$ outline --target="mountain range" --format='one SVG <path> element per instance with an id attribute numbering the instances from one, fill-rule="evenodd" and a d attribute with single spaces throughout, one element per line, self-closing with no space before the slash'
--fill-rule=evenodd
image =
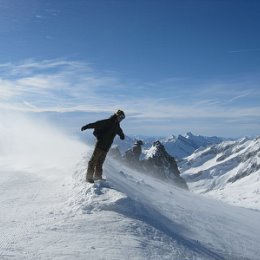
<path id="1" fill-rule="evenodd" d="M 220 137 L 209 137 L 193 134 L 189 132 L 184 136 L 180 135 L 177 137 L 173 136 L 165 138 L 143 138 L 144 144 L 141 160 L 146 160 L 153 157 L 157 150 L 155 143 L 157 139 L 164 146 L 167 153 L 175 158 L 180 172 L 180 177 L 184 179 L 191 191 L 216 198 L 234 205 L 260 210 L 260 137 L 256 138 L 250 138 L 246 137 L 236 140 L 227 139 Z M 120 148 L 122 152 L 133 145 L 137 137 L 134 138 L 128 137 L 124 145 L 124 149 Z"/>
<path id="2" fill-rule="evenodd" d="M 172 135 L 169 137 L 148 137 L 128 136 L 124 142 L 118 139 L 115 140 L 115 145 L 117 145 L 122 153 L 131 147 L 132 147 L 135 141 L 141 139 L 144 143 L 143 150 L 146 155 L 146 151 L 150 149 L 155 141 L 160 141 L 164 146 L 167 152 L 171 155 L 178 160 L 182 158 L 186 157 L 190 155 L 197 149 L 201 147 L 206 147 L 213 144 L 218 144 L 227 139 L 214 136 L 212 137 L 203 136 L 199 135 L 195 135 L 189 132 L 185 135 L 177 135 L 179 136 Z"/>
<path id="3" fill-rule="evenodd" d="M 244 138 L 234 141 L 225 141 L 219 144 L 213 145 L 206 148 L 201 148 L 197 150 L 191 155 L 181 160 L 178 165 L 181 172 L 181 176 L 185 179 L 189 187 L 192 191 L 214 197 L 235 205 L 256 209 L 260 210 L 260 137 L 253 139 Z"/>

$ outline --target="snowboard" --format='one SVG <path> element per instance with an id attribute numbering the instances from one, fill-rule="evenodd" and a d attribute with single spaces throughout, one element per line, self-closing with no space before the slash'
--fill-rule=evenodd
<path id="1" fill-rule="evenodd" d="M 104 179 L 97 179 L 99 180 L 91 179 L 87 179 L 87 181 L 86 179 L 87 183 L 92 183 L 92 184 L 101 182 L 105 182 L 108 180 Z"/>

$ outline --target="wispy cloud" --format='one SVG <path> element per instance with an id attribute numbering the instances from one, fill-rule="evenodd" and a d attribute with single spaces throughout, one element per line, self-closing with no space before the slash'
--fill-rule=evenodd
<path id="1" fill-rule="evenodd" d="M 247 91 L 245 92 L 235 96 L 228 101 L 231 102 L 232 102 L 236 100 L 244 98 L 250 95 L 251 93 L 251 91 Z"/>
<path id="2" fill-rule="evenodd" d="M 187 125 L 188 120 L 221 119 L 259 118 L 260 113 L 260 105 L 250 105 L 250 99 L 260 97 L 260 93 L 248 86 L 248 82 L 235 81 L 223 83 L 204 83 L 197 87 L 183 78 L 174 78 L 162 80 L 153 84 L 129 82 L 121 79 L 111 72 L 97 72 L 87 63 L 58 59 L 41 61 L 29 60 L 15 64 L 9 63 L 0 65 L 1 76 L 0 81 L 0 109 L 13 110 L 29 112 L 110 112 L 120 108 L 127 111 L 128 118 L 137 121 L 141 124 L 146 121 L 159 122 L 164 119 L 165 124 L 173 120 L 183 120 Z"/>
<path id="3" fill-rule="evenodd" d="M 113 92 L 113 89 L 120 88 L 118 79 L 109 74 L 101 75 L 91 70 L 88 64 L 77 62 L 71 62 L 60 60 L 52 60 L 39 62 L 33 61 L 27 61 L 21 64 L 1 64 L 0 67 L 2 77 L 0 81 L 1 86 L 0 99 L 2 106 L 8 97 L 8 107 L 10 108 L 27 111 L 28 106 L 24 106 L 25 102 L 30 103 L 30 112 L 33 106 L 36 111 L 64 111 L 83 108 L 85 103 L 87 108 L 95 105 L 96 108 L 102 99 L 102 92 Z"/>
<path id="4" fill-rule="evenodd" d="M 243 106 L 243 100 L 249 100 L 253 98 L 260 98 L 260 92 L 257 86 L 260 79 L 256 79 L 257 82 L 246 79 L 238 79 L 240 78 L 234 80 L 225 82 L 216 83 L 206 83 L 201 86 L 200 90 L 196 95 L 201 97 L 201 101 L 206 100 L 212 104 L 218 104 L 221 106 L 226 106 L 232 105 L 231 103 L 235 101 L 242 101 L 238 106 Z"/>
<path id="5" fill-rule="evenodd" d="M 259 52 L 260 50 L 260 48 L 247 48 L 249 49 L 244 49 L 234 50 L 228 51 L 231 53 L 240 53 L 255 52 Z"/>

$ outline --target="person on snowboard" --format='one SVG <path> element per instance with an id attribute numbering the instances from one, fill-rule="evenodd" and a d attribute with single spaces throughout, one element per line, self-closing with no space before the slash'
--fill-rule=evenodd
<path id="1" fill-rule="evenodd" d="M 125 136 L 120 126 L 120 122 L 125 118 L 125 114 L 122 110 L 118 110 L 115 114 L 110 117 L 110 118 L 94 122 L 86 125 L 81 128 L 81 132 L 87 129 L 94 129 L 93 135 L 96 137 L 97 141 L 91 158 L 88 164 L 88 167 L 86 177 L 86 182 L 94 183 L 94 180 L 102 180 L 102 176 L 103 170 L 102 168 L 107 154 L 111 146 L 116 135 L 119 135 L 121 140 L 125 140 Z"/>

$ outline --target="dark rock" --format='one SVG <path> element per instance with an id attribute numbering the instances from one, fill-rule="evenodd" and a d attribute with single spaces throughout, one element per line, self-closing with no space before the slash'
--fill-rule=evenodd
<path id="1" fill-rule="evenodd" d="M 188 189 L 188 187 L 184 179 L 180 177 L 180 172 L 177 166 L 177 164 L 175 160 L 172 156 L 168 154 L 164 146 L 159 142 L 161 141 L 156 141 L 155 143 L 154 141 L 152 148 L 154 148 L 154 153 L 148 158 L 142 161 L 142 168 L 147 172 L 151 173 L 156 176 L 162 179 L 172 180 L 179 186 L 183 188 Z"/>

